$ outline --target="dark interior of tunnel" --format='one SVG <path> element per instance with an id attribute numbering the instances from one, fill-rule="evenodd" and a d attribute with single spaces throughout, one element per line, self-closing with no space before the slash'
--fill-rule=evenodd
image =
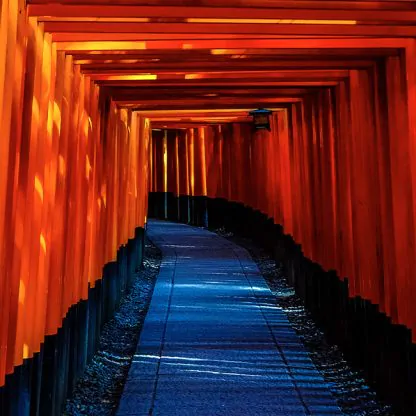
<path id="1" fill-rule="evenodd" d="M 143 269 L 147 225 L 152 218 L 217 231 L 221 229 L 250 239 L 282 267 L 286 278 L 330 343 L 338 346 L 348 361 L 397 415 L 416 416 L 416 323 L 414 270 L 416 223 L 416 3 L 411 0 L 294 0 L 173 0 L 166 4 L 161 0 L 3 0 L 0 4 L 0 416 L 59 415 L 98 349 L 104 326 L 112 320 Z"/>

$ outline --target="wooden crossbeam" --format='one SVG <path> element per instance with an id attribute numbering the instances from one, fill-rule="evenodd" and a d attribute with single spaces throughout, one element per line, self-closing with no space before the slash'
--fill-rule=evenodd
<path id="1" fill-rule="evenodd" d="M 250 106 L 253 108 L 266 106 L 268 107 L 279 104 L 285 104 L 297 102 L 301 102 L 303 98 L 297 97 L 288 97 L 276 98 L 272 100 L 264 99 L 258 100 L 256 101 L 250 98 L 235 100 L 231 100 L 227 101 L 221 100 L 217 102 L 207 102 L 207 100 L 195 100 L 191 102 L 183 102 L 181 99 L 174 102 L 168 101 L 162 101 L 156 100 L 153 102 L 148 102 L 144 103 L 139 99 L 141 98 L 124 100 L 115 97 L 114 100 L 119 106 L 131 106 L 138 110 L 147 111 L 160 109 L 179 110 L 193 110 L 194 108 L 205 109 L 228 108 L 238 108 Z"/>
<path id="2" fill-rule="evenodd" d="M 161 74 L 170 72 L 174 69 L 179 72 L 202 72 L 211 70 L 216 71 L 223 69 L 225 63 L 221 62 L 179 62 L 176 64 L 164 64 L 128 63 L 120 63 L 116 61 L 112 63 L 94 61 L 94 63 L 85 63 L 86 60 L 79 60 L 74 62 L 80 64 L 84 74 L 95 74 L 99 73 L 114 74 L 122 74 L 133 71 L 137 74 L 143 73 L 156 72 Z M 303 69 L 334 69 L 357 68 L 367 68 L 373 65 L 372 61 L 366 60 L 354 60 L 348 61 L 344 60 L 336 61 L 291 61 L 275 60 L 277 61 L 234 62 L 229 62 L 226 64 L 228 69 L 246 71 L 258 69 L 271 69 L 275 70 L 288 69 L 298 70 Z"/>
<path id="3" fill-rule="evenodd" d="M 186 94 L 174 94 L 170 93 L 165 90 L 160 91 L 148 89 L 144 89 L 122 88 L 113 88 L 115 87 L 106 90 L 108 94 L 115 99 L 134 99 L 139 98 L 144 102 L 153 102 L 160 99 L 169 100 L 175 100 L 180 96 L 180 100 L 203 100 L 211 102 L 218 100 L 226 101 L 227 100 L 238 100 L 241 98 L 250 98 L 257 99 L 262 98 L 269 99 L 291 97 L 300 97 L 308 93 L 309 89 L 303 88 L 295 88 L 289 89 L 285 88 L 273 90 L 268 94 L 254 90 L 248 90 L 244 93 L 232 93 L 229 91 L 222 92 L 213 88 L 211 92 L 197 90 L 193 93 L 189 92 Z"/>
<path id="4" fill-rule="evenodd" d="M 276 69 L 331 69 L 357 67 L 367 67 L 371 66 L 373 61 L 368 59 L 344 59 L 340 58 L 336 60 L 324 59 L 319 61 L 302 59 L 274 59 L 266 58 L 266 60 L 258 59 L 252 59 L 248 56 L 241 59 L 217 60 L 207 61 L 192 61 L 182 60 L 178 62 L 147 62 L 136 59 L 123 59 L 118 60 L 113 57 L 109 59 L 105 57 L 93 60 L 89 59 L 74 59 L 74 62 L 81 65 L 84 69 L 84 73 L 89 73 L 89 71 L 101 70 L 106 67 L 106 73 L 122 73 L 126 71 L 134 71 L 137 73 L 148 71 L 148 69 L 154 69 L 161 73 L 174 70 L 178 72 L 191 70 L 199 71 L 222 70 L 225 63 L 227 69 L 236 70 L 247 71 L 260 68 L 264 70 L 269 68 Z"/>
<path id="5" fill-rule="evenodd" d="M 134 32 L 130 33 L 102 33 L 90 32 L 86 33 L 72 32 L 52 32 L 52 40 L 56 42 L 105 41 L 135 41 L 158 40 L 170 40 L 174 39 L 179 40 L 190 40 L 213 39 L 219 40 L 230 39 L 279 39 L 286 38 L 290 39 L 294 38 L 307 39 L 308 35 L 281 35 L 245 34 L 231 34 L 200 33 L 193 34 L 171 33 L 138 33 Z M 324 35 L 320 36 L 317 35 L 314 37 L 321 38 L 336 37 Z M 339 36 L 342 37 L 355 37 L 353 36 Z"/>
<path id="6" fill-rule="evenodd" d="M 83 1 L 72 0 L 62 4 L 45 1 L 31 1 L 29 6 L 29 14 L 33 16 L 71 17 L 112 18 L 174 18 L 179 19 L 193 18 L 230 19 L 297 19 L 320 20 L 347 20 L 370 21 L 409 22 L 416 20 L 416 10 L 412 9 L 412 5 L 407 2 L 358 2 L 354 1 L 344 2 L 333 1 L 319 2 L 274 2 L 273 7 L 264 7 L 255 4 L 256 8 L 246 7 L 240 4 L 236 7 L 199 7 L 194 5 L 180 6 L 173 6 L 171 1 L 169 7 L 161 2 L 154 6 L 138 6 L 136 0 L 133 4 L 115 5 L 113 0 L 96 2 L 89 0 L 88 5 Z M 215 1 L 208 0 L 197 2 L 201 4 L 214 5 Z M 269 1 L 265 5 L 273 5 Z"/>
<path id="7" fill-rule="evenodd" d="M 333 86 L 340 84 L 338 80 L 330 81 L 325 80 L 323 81 L 281 81 L 275 82 L 271 81 L 267 82 L 262 82 L 258 81 L 250 82 L 242 80 L 238 81 L 222 82 L 209 83 L 211 82 L 199 83 L 191 83 L 169 82 L 171 83 L 163 82 L 140 82 L 140 83 L 132 81 L 104 82 L 96 82 L 101 86 L 105 86 L 107 89 L 113 87 L 117 89 L 124 87 L 131 89 L 139 86 L 142 88 L 152 88 L 160 87 L 169 88 L 171 87 L 190 88 L 202 86 L 206 87 L 209 86 L 214 89 L 218 87 L 253 87 L 257 86 L 286 88 L 287 87 L 306 87 L 310 88 L 314 87 Z"/>
<path id="8" fill-rule="evenodd" d="M 233 54 L 237 51 L 242 51 L 252 49 L 289 49 L 291 54 L 295 50 L 301 49 L 305 55 L 310 51 L 322 49 L 332 49 L 337 50 L 345 48 L 352 49 L 385 48 L 403 48 L 407 44 L 405 39 L 400 38 L 364 38 L 342 39 L 321 39 L 311 38 L 307 40 L 301 39 L 231 40 L 202 40 L 186 42 L 176 40 L 166 41 L 126 42 L 125 41 L 115 42 L 62 42 L 57 44 L 57 49 L 65 51 L 69 53 L 80 51 L 93 51 L 98 54 L 101 51 L 118 51 L 161 50 L 196 50 L 201 49 L 211 51 L 211 54 Z"/>
<path id="9" fill-rule="evenodd" d="M 348 70 L 343 70 L 339 69 L 333 70 L 313 70 L 307 69 L 298 71 L 294 70 L 290 70 L 268 71 L 260 69 L 256 71 L 237 71 L 205 72 L 183 73 L 168 72 L 160 73 L 156 71 L 152 74 L 138 74 L 133 71 L 126 71 L 123 73 L 109 73 L 103 72 L 90 75 L 91 79 L 104 81 L 108 80 L 112 81 L 135 80 L 135 76 L 140 80 L 171 80 L 211 80 L 218 81 L 226 79 L 238 79 L 251 80 L 255 79 L 260 81 L 264 79 L 277 80 L 302 80 L 331 79 L 342 79 L 349 75 Z"/>
<path id="10" fill-rule="evenodd" d="M 186 34 L 207 34 L 211 33 L 220 34 L 247 34 L 251 35 L 260 34 L 278 35 L 329 36 L 367 36 L 390 37 L 411 37 L 416 36 L 416 26 L 374 25 L 348 25 L 306 24 L 261 24 L 209 23 L 205 24 L 193 23 L 143 23 L 121 22 L 45 22 L 44 27 L 47 32 L 60 33 L 60 32 L 71 33 L 110 33 L 115 34 L 119 33 L 162 34 Z"/>
<path id="11" fill-rule="evenodd" d="M 108 48 L 105 50 L 90 50 L 86 49 L 82 50 L 72 51 L 71 54 L 75 60 L 86 59 L 93 61 L 110 60 L 139 59 L 139 62 L 163 62 L 178 63 L 186 61 L 225 62 L 231 61 L 235 59 L 270 60 L 285 60 L 294 59 L 307 61 L 312 59 L 318 61 L 345 59 L 363 59 L 363 57 L 369 59 L 395 55 L 398 56 L 398 50 L 404 46 L 406 42 L 400 42 L 394 47 L 370 48 L 372 47 L 356 48 L 351 47 L 342 49 L 338 48 L 327 48 L 323 49 L 317 48 L 298 49 L 282 48 L 246 48 L 213 50 L 209 49 L 170 49 L 148 50 L 144 49 L 126 50 L 112 50 Z"/>

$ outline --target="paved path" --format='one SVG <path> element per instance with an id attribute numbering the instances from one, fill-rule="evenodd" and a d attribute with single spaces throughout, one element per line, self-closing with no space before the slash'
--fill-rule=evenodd
<path id="1" fill-rule="evenodd" d="M 151 221 L 148 226 L 148 235 L 162 251 L 163 259 L 151 303 L 127 380 L 117 415 L 157 416 L 273 415 L 317 415 L 336 416 L 341 414 L 323 379 L 317 371 L 285 315 L 274 303 L 272 294 L 255 264 L 246 250 L 208 231 L 179 224 Z"/>

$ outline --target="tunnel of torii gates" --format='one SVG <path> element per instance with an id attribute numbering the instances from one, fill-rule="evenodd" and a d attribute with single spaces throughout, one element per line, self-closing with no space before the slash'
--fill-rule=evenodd
<path id="1" fill-rule="evenodd" d="M 168 210 L 189 223 L 196 206 L 208 206 L 208 215 L 220 222 L 221 212 L 228 212 L 228 221 L 238 228 L 237 217 L 253 229 L 276 230 L 276 247 L 285 247 L 286 262 L 298 274 L 307 299 L 322 300 L 321 321 L 327 321 L 355 360 L 366 366 L 367 376 L 399 407 L 414 405 L 416 320 L 415 238 L 416 202 L 416 8 L 415 1 L 215 0 L 183 1 L 140 0 L 1 0 L 0 45 L 0 378 L 2 411 L 27 413 L 54 414 L 96 348 L 101 324 L 110 316 L 130 280 L 130 272 L 141 263 L 149 190 L 155 195 L 166 194 L 176 210 L 151 208 L 163 217 Z M 272 110 L 271 131 L 253 131 L 247 112 L 261 106 Z M 187 198 L 186 214 L 175 201 Z M 55 406 L 55 411 L 41 412 L 46 405 Z M 206 204 L 193 203 L 204 196 Z"/>

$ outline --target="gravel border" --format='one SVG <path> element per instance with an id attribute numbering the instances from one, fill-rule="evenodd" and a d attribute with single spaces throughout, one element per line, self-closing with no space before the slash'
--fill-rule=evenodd
<path id="1" fill-rule="evenodd" d="M 112 320 L 105 324 L 100 339 L 99 349 L 85 370 L 81 379 L 77 382 L 71 398 L 67 400 L 63 416 L 109 416 L 114 414 L 118 406 L 133 356 L 136 350 L 138 339 L 152 296 L 155 282 L 159 271 L 161 260 L 161 251 L 146 237 L 143 265 L 141 269 L 136 275 L 132 287 L 127 295 L 122 299 L 120 307 Z"/>
<path id="2" fill-rule="evenodd" d="M 219 235 L 243 247 L 249 252 L 276 298 L 276 304 L 283 310 L 308 351 L 313 362 L 328 384 L 330 389 L 343 413 L 350 416 L 395 416 L 391 406 L 378 400 L 375 390 L 368 386 L 362 374 L 351 367 L 347 362 L 338 346 L 328 342 L 323 331 L 317 325 L 310 314 L 305 308 L 303 301 L 295 293 L 294 288 L 289 285 L 284 273 L 283 265 L 277 263 L 261 248 L 255 245 L 252 240 L 237 236 L 222 228 L 214 231 Z"/>

